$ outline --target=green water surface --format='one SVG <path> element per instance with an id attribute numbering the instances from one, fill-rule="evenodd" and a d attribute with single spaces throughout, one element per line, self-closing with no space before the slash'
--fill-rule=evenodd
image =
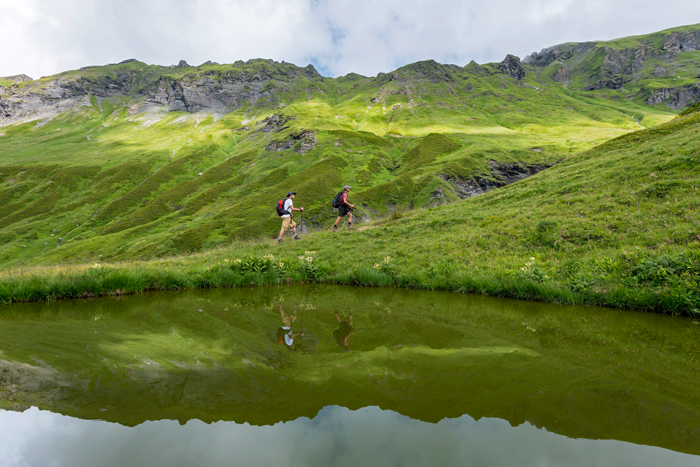
<path id="1" fill-rule="evenodd" d="M 173 420 L 191 427 L 192 423 L 228 421 L 250 427 L 274 425 L 303 418 L 312 419 L 338 405 L 351 414 L 382 412 L 445 428 L 446 419 L 497 419 L 514 427 L 528 426 L 572 439 L 613 440 L 640 446 L 645 445 L 697 456 L 700 452 L 700 324 L 689 319 L 596 308 L 561 306 L 448 293 L 330 286 L 281 286 L 244 289 L 199 290 L 40 304 L 18 304 L 0 308 L 0 408 L 17 412 L 33 407 L 82 420 L 102 420 L 133 428 L 148 421 Z M 297 306 L 296 320 L 292 322 L 293 348 L 285 343 L 280 304 L 289 317 Z"/>

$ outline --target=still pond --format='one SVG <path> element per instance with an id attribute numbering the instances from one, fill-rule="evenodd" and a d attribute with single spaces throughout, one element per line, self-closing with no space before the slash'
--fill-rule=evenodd
<path id="1" fill-rule="evenodd" d="M 439 292 L 298 285 L 244 289 L 198 290 L 47 303 L 17 304 L 0 307 L 0 466 L 32 466 L 338 466 L 374 465 L 381 466 L 700 466 L 700 320 L 588 307 L 563 306 Z"/>

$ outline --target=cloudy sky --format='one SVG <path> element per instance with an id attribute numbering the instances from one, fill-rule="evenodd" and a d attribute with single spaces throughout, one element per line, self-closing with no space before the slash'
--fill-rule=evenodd
<path id="1" fill-rule="evenodd" d="M 84 66 L 106 64 L 134 57 L 149 64 L 170 65 L 184 59 L 193 66 L 208 60 L 225 63 L 252 58 L 270 58 L 303 66 L 311 62 L 324 76 L 339 76 L 352 71 L 366 75 L 390 71 L 404 64 L 426 59 L 463 65 L 474 59 L 479 63 L 502 60 L 508 52 L 522 57 L 547 46 L 573 41 L 602 40 L 647 33 L 682 25 L 700 22 L 700 3 L 696 0 L 675 0 L 665 6 L 649 0 L 496 0 L 485 1 L 465 0 L 48 0 L 0 0 L 0 34 L 3 46 L 0 62 L 0 76 L 24 73 L 34 78 Z"/>

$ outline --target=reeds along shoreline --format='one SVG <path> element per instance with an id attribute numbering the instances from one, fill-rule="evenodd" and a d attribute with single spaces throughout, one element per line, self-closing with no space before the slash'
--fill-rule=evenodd
<path id="1" fill-rule="evenodd" d="M 199 264 L 168 266 L 162 261 L 108 265 L 33 268 L 35 271 L 15 271 L 0 278 L 0 302 L 5 303 L 76 299 L 142 293 L 150 291 L 201 288 L 243 287 L 298 283 L 329 283 L 369 287 L 394 287 L 411 289 L 440 290 L 555 303 L 592 305 L 694 317 L 699 314 L 697 290 L 685 288 L 683 283 L 668 278 L 663 286 L 635 282 L 625 281 L 622 273 L 614 286 L 586 288 L 544 274 L 542 279 L 522 276 L 524 271 L 488 271 L 472 272 L 456 270 L 405 270 L 392 265 L 390 260 L 371 268 L 363 267 L 348 271 L 334 271 L 322 261 L 309 257 L 285 263 L 269 256 L 264 258 L 228 259 L 199 258 Z M 585 274 L 578 274 L 578 281 L 585 281 Z M 597 271 L 590 270 L 591 279 Z"/>

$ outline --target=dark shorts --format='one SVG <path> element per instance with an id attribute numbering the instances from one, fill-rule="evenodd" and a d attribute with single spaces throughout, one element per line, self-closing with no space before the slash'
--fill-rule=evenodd
<path id="1" fill-rule="evenodd" d="M 348 214 L 351 210 L 351 209 L 349 206 L 345 205 L 341 205 L 339 209 L 338 217 L 343 217 Z"/>
<path id="2" fill-rule="evenodd" d="M 340 347 L 344 347 L 343 341 L 351 334 L 353 330 L 349 323 L 345 321 L 339 322 L 339 329 L 334 331 L 333 335 L 336 342 Z"/>

